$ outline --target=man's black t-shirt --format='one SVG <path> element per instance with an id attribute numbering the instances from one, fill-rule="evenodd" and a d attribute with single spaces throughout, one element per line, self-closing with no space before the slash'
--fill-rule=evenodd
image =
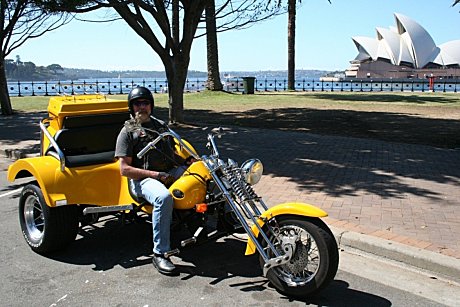
<path id="1" fill-rule="evenodd" d="M 139 168 L 157 171 L 170 171 L 175 165 L 174 142 L 171 137 L 164 138 L 156 144 L 156 147 L 149 151 L 143 158 L 139 159 L 137 157 L 137 153 L 141 151 L 148 143 L 156 138 L 160 134 L 168 130 L 167 129 L 164 123 L 152 117 L 150 121 L 141 125 L 143 126 L 133 129 L 127 122 L 120 132 L 117 139 L 115 153 L 115 157 L 122 157 L 124 156 L 132 158 L 132 166 Z"/>

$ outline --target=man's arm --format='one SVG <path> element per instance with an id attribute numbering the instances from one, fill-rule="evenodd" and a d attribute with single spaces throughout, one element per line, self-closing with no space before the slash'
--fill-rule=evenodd
<path id="1" fill-rule="evenodd" d="M 132 161 L 131 157 L 122 156 L 124 157 L 119 157 L 120 163 L 120 171 L 121 175 L 129 178 L 137 180 L 141 180 L 147 178 L 151 178 L 156 179 L 162 181 L 166 179 L 168 175 L 167 173 L 160 172 L 148 170 L 143 169 L 134 167 L 131 165 Z"/>

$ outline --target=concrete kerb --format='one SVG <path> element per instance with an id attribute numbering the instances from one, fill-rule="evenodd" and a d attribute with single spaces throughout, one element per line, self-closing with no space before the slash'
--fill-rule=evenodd
<path id="1" fill-rule="evenodd" d="M 38 156 L 40 151 L 40 145 L 39 141 L 22 141 L 20 145 L 2 145 L 2 148 L 0 148 L 0 155 L 7 158 L 12 160 L 16 160 L 24 158 Z M 20 148 L 22 147 L 26 147 L 28 149 Z"/>
<path id="2" fill-rule="evenodd" d="M 345 250 L 351 248 L 381 257 L 406 264 L 413 267 L 427 271 L 443 275 L 457 282 L 460 282 L 460 262 L 458 259 L 433 252 L 392 241 L 342 229 L 335 227 L 330 227 L 335 236 L 340 248 Z"/>

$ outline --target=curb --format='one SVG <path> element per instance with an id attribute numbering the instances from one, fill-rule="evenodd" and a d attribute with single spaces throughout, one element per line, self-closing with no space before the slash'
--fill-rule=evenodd
<path id="1" fill-rule="evenodd" d="M 25 157 L 25 153 L 21 150 L 13 149 L 7 149 L 3 150 L 0 150 L 0 154 L 5 157 L 10 159 L 17 160 Z"/>
<path id="2" fill-rule="evenodd" d="M 392 241 L 355 232 L 345 230 L 334 227 L 330 227 L 337 240 L 340 249 L 351 248 L 409 265 L 416 268 L 443 275 L 460 283 L 460 261 L 452 257 L 433 252 Z"/>
<path id="3" fill-rule="evenodd" d="M 29 150 L 18 149 L 12 148 L 7 148 L 5 149 L 0 149 L 0 156 L 2 156 L 9 159 L 16 160 L 24 158 L 39 156 L 39 152 L 37 152 L 37 149 L 33 148 Z"/>

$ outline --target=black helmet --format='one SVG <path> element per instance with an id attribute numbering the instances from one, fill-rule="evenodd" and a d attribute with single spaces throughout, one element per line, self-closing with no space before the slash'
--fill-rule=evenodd
<path id="1" fill-rule="evenodd" d="M 149 101 L 150 101 L 151 106 L 152 110 L 154 106 L 154 100 L 153 96 L 151 92 L 148 88 L 144 87 L 137 87 L 133 89 L 132 89 L 128 95 L 128 104 L 130 113 L 134 116 L 133 106 L 133 102 L 139 99 L 145 99 Z"/>

